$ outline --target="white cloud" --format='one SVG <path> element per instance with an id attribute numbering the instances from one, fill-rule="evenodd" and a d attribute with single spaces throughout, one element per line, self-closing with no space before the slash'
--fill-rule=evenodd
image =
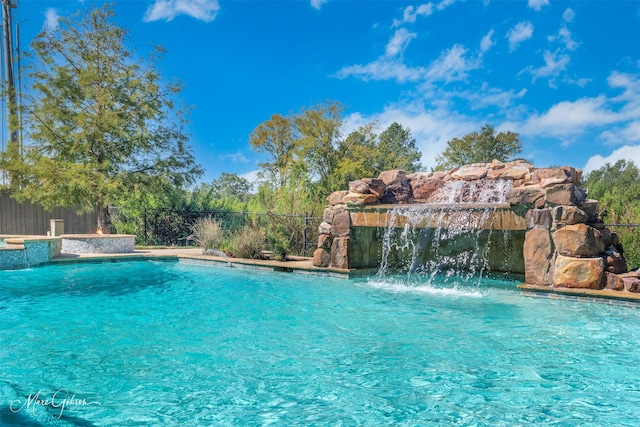
<path id="1" fill-rule="evenodd" d="M 153 4 L 149 6 L 142 20 L 148 22 L 163 20 L 170 22 L 177 16 L 182 15 L 186 15 L 205 22 L 210 22 L 214 20 L 220 8 L 219 4 L 217 0 L 156 0 Z"/>
<path id="2" fill-rule="evenodd" d="M 582 134 L 590 127 L 606 125 L 620 122 L 623 118 L 617 113 L 610 110 L 607 105 L 607 99 L 604 95 L 593 98 L 583 98 L 573 102 L 569 101 L 563 101 L 558 103 L 553 106 L 544 114 L 531 116 L 521 128 L 521 132 L 528 135 L 543 135 L 559 137 L 564 137 Z"/>
<path id="3" fill-rule="evenodd" d="M 464 46 L 457 44 L 446 51 L 442 52 L 441 56 L 429 66 L 426 76 L 427 81 L 440 81 L 449 82 L 457 80 L 464 80 L 468 76 L 467 72 L 471 70 L 479 67 L 479 62 L 474 60 L 470 60 L 466 58 L 467 50 Z"/>
<path id="4" fill-rule="evenodd" d="M 406 48 L 412 39 L 416 37 L 417 33 L 412 33 L 403 28 L 396 30 L 396 31 L 388 43 L 386 47 L 385 54 L 387 57 L 391 57 L 403 54 Z"/>
<path id="5" fill-rule="evenodd" d="M 573 51 L 577 49 L 580 45 L 580 43 L 572 39 L 572 35 L 570 31 L 567 27 L 563 25 L 559 30 L 557 35 L 548 36 L 547 39 L 551 42 L 557 40 L 564 45 L 567 50 Z"/>
<path id="6" fill-rule="evenodd" d="M 501 109 L 505 109 L 513 104 L 517 100 L 523 97 L 527 94 L 527 89 L 522 89 L 517 92 L 514 90 L 504 90 L 499 88 L 491 87 L 484 81 L 481 86 L 472 90 L 467 90 L 460 92 L 452 92 L 452 95 L 462 98 L 468 101 L 471 109 L 476 110 L 494 106 Z"/>
<path id="7" fill-rule="evenodd" d="M 598 169 L 608 163 L 613 164 L 617 161 L 623 159 L 629 161 L 633 161 L 636 165 L 640 165 L 640 145 L 626 145 L 613 151 L 609 156 L 595 155 L 589 158 L 586 164 L 583 168 L 583 172 L 586 174 Z"/>
<path id="8" fill-rule="evenodd" d="M 528 21 L 524 22 L 521 22 L 515 25 L 512 29 L 508 31 L 506 37 L 509 41 L 510 51 L 514 51 L 520 43 L 532 37 L 534 29 L 534 27 L 532 23 Z"/>
<path id="9" fill-rule="evenodd" d="M 494 32 L 493 28 L 481 39 L 480 48 L 481 52 L 485 52 L 487 51 L 497 43 L 492 39 Z"/>
<path id="10" fill-rule="evenodd" d="M 575 13 L 574 12 L 571 8 L 567 8 L 564 12 L 562 16 L 563 20 L 566 22 L 571 22 L 573 21 L 575 17 Z"/>
<path id="11" fill-rule="evenodd" d="M 240 151 L 237 152 L 218 156 L 220 160 L 229 160 L 234 163 L 246 163 L 249 161 L 244 154 Z"/>
<path id="12" fill-rule="evenodd" d="M 310 3 L 312 7 L 318 10 L 320 10 L 323 5 L 329 1 L 327 0 L 311 0 Z"/>
<path id="13" fill-rule="evenodd" d="M 261 181 L 260 176 L 260 170 L 255 170 L 242 174 L 238 176 L 245 179 L 252 185 L 252 191 L 255 191 L 258 185 Z"/>
<path id="14" fill-rule="evenodd" d="M 423 67 L 414 68 L 408 67 L 397 60 L 382 57 L 371 63 L 363 65 L 359 64 L 347 66 L 338 71 L 334 76 L 341 79 L 346 78 L 351 76 L 359 78 L 365 81 L 374 80 L 395 80 L 401 83 L 409 81 L 416 81 L 421 79 L 425 72 Z"/>
<path id="15" fill-rule="evenodd" d="M 528 7 L 529 7 L 537 11 L 540 11 L 543 6 L 545 6 L 549 5 L 549 0 L 528 0 Z"/>
<path id="16" fill-rule="evenodd" d="M 541 77 L 553 77 L 558 76 L 561 72 L 565 70 L 571 58 L 565 54 L 561 54 L 558 49 L 556 52 L 544 51 L 543 56 L 545 64 L 539 68 L 529 67 L 522 71 L 530 73 L 533 77 L 533 81 Z M 554 80 L 550 80 L 549 85 L 555 88 L 555 84 Z"/>
<path id="17" fill-rule="evenodd" d="M 422 162 L 424 170 L 428 170 L 436 165 L 435 157 L 445 149 L 448 141 L 455 137 L 463 135 L 479 128 L 481 124 L 468 118 L 446 110 L 426 110 L 420 103 L 406 105 L 396 105 L 388 106 L 380 113 L 369 116 L 364 116 L 358 113 L 349 115 L 345 120 L 345 128 L 348 132 L 374 120 L 380 123 L 382 129 L 387 128 L 391 123 L 396 122 L 410 129 L 418 148 L 422 153 Z"/>
<path id="18" fill-rule="evenodd" d="M 47 8 L 45 12 L 45 21 L 43 27 L 44 28 L 51 30 L 57 29 L 60 18 L 56 8 Z"/>
<path id="19" fill-rule="evenodd" d="M 443 0 L 435 6 L 433 2 L 430 2 L 416 6 L 411 5 L 406 7 L 403 11 L 402 19 L 394 19 L 391 27 L 397 27 L 401 25 L 409 23 L 411 24 L 415 23 L 418 17 L 427 17 L 433 14 L 435 10 L 440 11 L 453 4 L 456 0 Z"/>
<path id="20" fill-rule="evenodd" d="M 449 6 L 453 4 L 457 0 L 443 0 L 436 6 L 437 10 L 442 10 Z"/>
<path id="21" fill-rule="evenodd" d="M 608 145 L 618 145 L 628 143 L 636 143 L 640 142 L 640 121 L 633 121 L 623 128 L 618 127 L 606 130 L 600 134 L 600 138 Z"/>
<path id="22" fill-rule="evenodd" d="M 559 33 L 559 37 L 560 41 L 564 44 L 567 49 L 572 51 L 576 49 L 581 45 L 577 42 L 572 39 L 571 33 L 568 29 L 568 28 L 564 26 L 560 28 Z"/>
<path id="23" fill-rule="evenodd" d="M 403 16 L 401 20 L 394 20 L 393 25 L 395 27 L 407 23 L 415 23 L 418 16 L 426 17 L 431 15 L 434 11 L 434 7 L 433 3 L 429 2 L 430 3 L 423 4 L 416 7 L 412 5 L 406 7 L 403 12 Z"/>

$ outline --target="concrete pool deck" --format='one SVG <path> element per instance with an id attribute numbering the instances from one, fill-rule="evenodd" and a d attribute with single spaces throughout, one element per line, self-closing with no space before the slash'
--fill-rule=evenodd
<path id="1" fill-rule="evenodd" d="M 189 262 L 205 264 L 210 263 L 234 267 L 264 270 L 268 271 L 289 272 L 346 278 L 346 279 L 371 275 L 378 270 L 368 269 L 352 269 L 320 268 L 312 265 L 312 258 L 304 257 L 292 257 L 286 261 L 233 258 L 202 254 L 202 248 L 169 248 L 167 249 L 137 249 L 133 252 L 120 254 L 100 254 L 96 253 L 78 254 L 61 254 L 51 259 L 49 264 L 67 264 L 87 262 L 114 262 L 139 259 L 182 260 Z"/>

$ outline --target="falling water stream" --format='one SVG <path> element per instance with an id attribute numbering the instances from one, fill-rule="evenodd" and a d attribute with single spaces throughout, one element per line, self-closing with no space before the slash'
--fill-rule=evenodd
<path id="1" fill-rule="evenodd" d="M 512 186 L 512 181 L 503 180 L 485 181 L 482 186 L 462 181 L 448 181 L 432 203 L 422 205 L 418 204 L 395 207 L 388 212 L 388 224 L 381 232 L 382 250 L 380 267 L 378 273 L 379 278 L 398 273 L 432 279 L 438 273 L 444 273 L 445 278 L 453 276 L 460 278 L 482 277 L 489 269 L 488 254 L 491 249 L 491 242 L 496 240 L 492 233 L 502 233 L 500 237 L 505 243 L 511 238 L 508 231 L 494 230 L 492 222 L 492 213 L 506 204 L 505 194 Z"/>

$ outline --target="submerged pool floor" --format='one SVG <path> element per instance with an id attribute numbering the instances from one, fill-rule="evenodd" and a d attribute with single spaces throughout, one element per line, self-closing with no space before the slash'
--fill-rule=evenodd
<path id="1" fill-rule="evenodd" d="M 514 282 L 472 278 L 461 281 L 439 277 L 408 282 L 399 278 L 346 280 L 170 262 L 149 261 L 49 266 L 33 269 L 0 272 L 0 425 L 120 426 L 147 425 L 456 425 L 511 426 L 516 425 L 605 426 L 636 425 L 640 415 L 640 375 L 633 358 L 640 345 L 636 308 L 522 298 Z"/>

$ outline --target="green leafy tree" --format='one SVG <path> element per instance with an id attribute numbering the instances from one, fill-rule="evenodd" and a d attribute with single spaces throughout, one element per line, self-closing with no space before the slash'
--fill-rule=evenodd
<path id="1" fill-rule="evenodd" d="M 412 172 L 419 171 L 422 167 L 420 162 L 421 158 L 421 153 L 416 146 L 416 141 L 408 128 L 405 128 L 396 122 L 394 122 L 385 130 L 379 135 L 379 141 L 373 165 L 375 171 L 380 172 L 387 170 L 400 169 Z"/>
<path id="2" fill-rule="evenodd" d="M 336 172 L 340 183 L 339 188 L 346 188 L 349 181 L 365 177 L 376 177 L 384 170 L 400 169 L 412 172 L 417 171 L 422 167 L 420 163 L 421 154 L 415 144 L 415 140 L 411 135 L 410 130 L 404 128 L 399 124 L 394 122 L 380 134 L 376 134 L 377 122 L 371 122 L 350 133 L 345 140 L 340 142 L 339 146 Z"/>
<path id="3" fill-rule="evenodd" d="M 269 120 L 257 126 L 251 134 L 249 138 L 249 142 L 256 151 L 267 154 L 269 161 L 261 163 L 259 165 L 262 169 L 261 176 L 276 183 L 276 187 L 281 188 L 287 184 L 291 174 L 296 153 L 297 147 L 294 124 L 291 119 L 274 113 Z"/>
<path id="4" fill-rule="evenodd" d="M 213 188 L 213 196 L 220 199 L 235 199 L 242 202 L 246 202 L 250 198 L 252 191 L 252 184 L 245 178 L 241 177 L 234 173 L 230 173 L 222 172 L 219 178 L 213 180 L 211 184 Z"/>
<path id="5" fill-rule="evenodd" d="M 640 168 L 632 161 L 620 160 L 612 165 L 608 163 L 602 167 L 589 173 L 583 180 L 582 186 L 588 189 L 589 198 L 598 200 L 601 213 L 606 224 L 640 224 Z M 630 267 L 640 267 L 640 227 L 611 227 L 618 234 L 625 250 L 625 256 Z"/>
<path id="6" fill-rule="evenodd" d="M 298 143 L 300 151 L 299 160 L 304 164 L 300 165 L 306 170 L 306 175 L 314 181 L 321 194 L 327 194 L 339 188 L 339 183 L 335 173 L 338 161 L 338 148 L 342 132 L 342 114 L 344 107 L 341 103 L 329 101 L 304 110 L 293 117 L 293 121 L 299 138 Z"/>
<path id="7" fill-rule="evenodd" d="M 46 28 L 31 43 L 33 54 L 29 56 L 29 79 L 32 87 L 25 92 L 24 115 L 27 131 L 25 154 L 9 151 L 2 156 L 2 167 L 18 178 L 12 181 L 13 193 L 18 200 L 30 200 L 51 208 L 58 206 L 77 207 L 81 210 L 99 209 L 98 228 L 107 231 L 107 206 L 130 192 L 157 192 L 169 186 L 181 188 L 193 182 L 203 172 L 196 164 L 184 132 L 185 112 L 177 108 L 174 102 L 181 89 L 180 85 L 162 81 L 156 65 L 164 50 L 158 48 L 147 58 L 138 57 L 125 45 L 129 40 L 126 30 L 113 24 L 114 12 L 109 4 L 99 8 L 92 8 L 62 20 L 56 29 Z"/>
<path id="8" fill-rule="evenodd" d="M 496 134 L 493 126 L 489 124 L 485 124 L 480 131 L 474 131 L 460 138 L 455 138 L 449 141 L 446 148 L 442 154 L 436 156 L 436 170 L 444 170 L 468 164 L 479 163 L 488 163 L 495 159 L 501 161 L 507 161 L 515 159 L 522 149 L 522 144 L 517 133 L 509 132 L 501 132 Z"/>

